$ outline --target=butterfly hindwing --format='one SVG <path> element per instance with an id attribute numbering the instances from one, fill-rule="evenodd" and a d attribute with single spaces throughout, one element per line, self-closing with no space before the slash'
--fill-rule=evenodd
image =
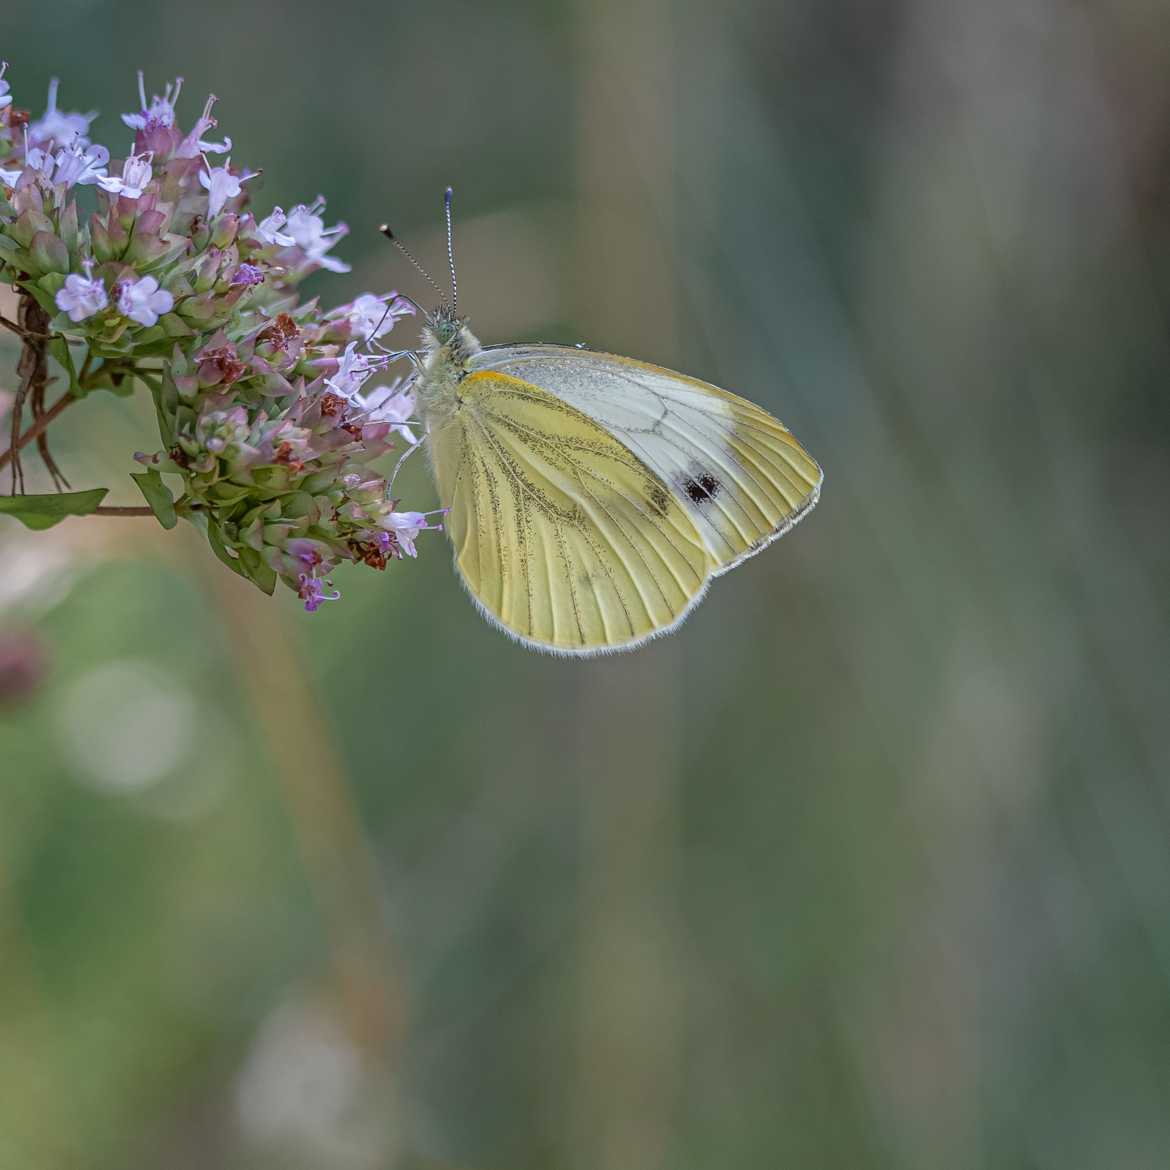
<path id="1" fill-rule="evenodd" d="M 699 380 L 632 359 L 570 347 L 528 344 L 487 347 L 471 359 L 471 369 L 499 371 L 537 385 L 586 415 L 617 439 L 666 484 L 700 533 L 714 563 L 712 572 L 724 572 L 786 532 L 817 503 L 822 476 L 820 467 L 781 423 L 747 400 Z"/>
<path id="2" fill-rule="evenodd" d="M 585 654 L 628 647 L 675 625 L 698 600 L 715 565 L 692 516 L 659 474 L 585 412 L 523 378 L 487 371 L 468 374 L 459 385 L 459 407 L 431 428 L 431 447 L 440 494 L 450 511 L 447 521 L 458 570 L 470 592 L 490 618 L 521 640 L 555 652 Z"/>

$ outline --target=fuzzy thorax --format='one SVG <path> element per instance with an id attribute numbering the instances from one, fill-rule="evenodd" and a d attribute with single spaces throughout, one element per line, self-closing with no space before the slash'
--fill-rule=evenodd
<path id="1" fill-rule="evenodd" d="M 467 362 L 483 348 L 464 320 L 456 317 L 450 309 L 443 307 L 435 312 L 424 326 L 422 336 L 422 367 L 415 384 L 421 411 L 430 423 L 440 423 L 457 409 L 459 402 L 458 385 L 467 372 Z"/>

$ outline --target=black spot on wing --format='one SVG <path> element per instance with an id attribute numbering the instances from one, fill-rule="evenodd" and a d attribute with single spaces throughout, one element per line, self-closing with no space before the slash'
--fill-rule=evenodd
<path id="1" fill-rule="evenodd" d="M 688 478 L 683 485 L 685 491 L 692 502 L 700 504 L 714 499 L 721 487 L 720 483 L 710 472 L 703 472 L 696 477 Z"/>

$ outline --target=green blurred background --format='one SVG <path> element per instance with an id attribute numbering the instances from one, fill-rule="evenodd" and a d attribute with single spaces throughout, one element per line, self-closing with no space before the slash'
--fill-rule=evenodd
<path id="1" fill-rule="evenodd" d="M 337 575 L 345 600 L 308 617 L 289 595 L 267 600 L 224 571 L 192 530 L 164 534 L 146 521 L 86 518 L 38 535 L 0 524 L 0 634 L 9 665 L 0 739 L 0 1170 L 374 1170 L 699 1170 L 735 1168 L 1122 1170 L 1170 1166 L 1170 761 L 1167 570 L 1170 211 L 1170 9 L 1155 0 L 799 0 L 248 4 L 16 0 L 0 11 L 0 46 L 18 104 L 41 109 L 49 76 L 60 74 L 64 107 L 103 110 L 93 133 L 119 156 L 140 65 L 152 92 L 181 72 L 187 125 L 210 89 L 237 162 L 265 170 L 251 191 L 259 209 L 328 194 L 353 274 L 314 280 L 327 302 L 394 285 L 421 297 L 426 289 L 374 231 L 387 218 L 419 255 L 441 267 L 440 192 L 455 184 L 461 299 L 482 339 L 579 340 L 685 370 L 746 394 L 785 420 L 827 469 L 823 503 L 795 533 L 718 584 L 680 633 L 629 656 L 579 663 L 536 657 L 486 627 L 460 592 L 441 536 L 424 536 L 418 561 Z M 63 419 L 56 451 L 77 487 L 116 484 L 110 502 L 134 503 L 129 452 L 155 446 L 148 404 L 96 398 Z M 404 475 L 407 507 L 436 506 L 422 462 Z"/>

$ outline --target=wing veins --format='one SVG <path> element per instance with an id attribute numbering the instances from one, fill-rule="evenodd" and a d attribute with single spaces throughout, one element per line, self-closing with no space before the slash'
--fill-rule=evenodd
<path id="1" fill-rule="evenodd" d="M 580 488 L 610 520 L 627 541 L 660 594 L 662 605 L 671 613 L 675 609 L 657 573 L 648 562 L 642 548 L 631 536 L 626 526 L 595 492 L 589 489 L 582 478 L 583 474 L 603 484 L 621 498 L 635 511 L 649 521 L 685 563 L 687 558 L 666 527 L 659 524 L 642 509 L 638 503 L 615 484 L 587 466 L 578 463 L 558 445 L 557 449 L 571 469 Z M 613 576 L 613 572 L 599 546 L 577 525 L 569 525 L 582 535 L 609 578 L 620 603 L 632 637 L 636 634 L 627 603 Z M 517 420 L 495 415 L 495 421 L 506 429 L 527 438 L 535 451 L 539 451 L 539 446 L 532 443 L 533 430 Z M 692 594 L 660 552 L 656 554 L 663 569 L 674 582 L 684 600 Z M 501 464 L 515 478 L 515 473 L 501 451 L 498 439 L 477 419 L 477 424 L 491 445 L 496 449 Z M 629 574 L 648 621 L 653 624 L 656 620 L 640 583 L 634 574 Z M 509 389 L 508 393 L 545 405 L 544 398 Z M 604 612 L 598 598 L 598 613 L 605 628 Z M 517 480 L 527 492 L 534 493 L 534 487 Z M 537 433 L 541 442 L 548 442 L 548 435 Z M 651 470 L 639 461 L 636 470 Z M 697 583 L 700 588 L 704 577 L 697 574 Z M 599 455 L 611 457 L 607 451 L 598 451 Z M 570 589 L 575 599 L 575 591 L 570 579 Z M 580 616 L 574 604 L 579 627 Z M 599 425 L 590 419 L 591 426 Z"/>
<path id="2" fill-rule="evenodd" d="M 582 612 L 578 598 L 571 561 L 567 551 L 561 525 L 553 518 L 557 510 L 550 506 L 550 510 L 545 513 L 556 539 L 561 557 L 565 581 L 568 585 L 576 624 L 581 646 L 587 644 L 582 622 Z M 511 465 L 512 460 L 500 445 L 495 435 L 477 417 L 475 421 L 491 448 L 495 451 L 499 465 L 506 471 L 522 494 L 536 498 L 540 496 L 538 489 L 519 476 Z M 630 627 L 631 636 L 635 636 L 633 623 L 621 594 L 612 578 L 609 567 L 586 533 L 581 534 L 611 579 Z M 603 609 L 596 593 L 596 588 L 591 584 L 599 617 L 608 642 L 609 637 Z M 645 607 L 649 621 L 654 620 L 649 608 Z M 552 606 L 554 631 L 555 639 L 555 606 Z M 575 461 L 569 460 L 572 468 L 580 470 Z M 531 606 L 530 608 L 529 632 L 532 633 Z M 576 526 L 566 522 L 566 527 L 571 527 L 580 532 Z M 496 416 L 496 421 L 502 423 L 508 421 Z M 670 604 L 664 596 L 663 600 L 669 610 Z"/>
<path id="3" fill-rule="evenodd" d="M 663 525 L 643 508 L 637 498 L 629 495 L 611 481 L 602 477 L 599 473 L 569 458 L 572 467 L 579 472 L 585 472 L 592 478 L 603 484 L 628 503 L 632 509 L 654 526 L 681 559 L 687 560 L 685 551 L 676 541 L 671 533 L 672 526 Z M 537 434 L 540 439 L 547 438 L 514 420 L 507 420 L 507 429 L 527 437 Z M 635 453 L 634 457 L 637 462 L 636 470 L 647 472 L 660 479 L 644 461 L 638 460 Z M 610 518 L 616 522 L 616 517 L 595 495 L 594 498 Z M 681 590 L 685 593 L 685 589 L 675 576 Z M 663 486 L 669 490 L 669 484 Z"/>
<path id="4" fill-rule="evenodd" d="M 687 561 L 686 554 L 671 534 L 671 526 L 661 524 L 643 509 L 636 497 L 631 497 L 615 484 L 587 466 L 580 464 L 566 456 L 567 460 L 574 470 L 579 484 L 583 490 L 609 518 L 636 551 L 646 571 L 658 588 L 664 605 L 669 609 L 673 608 L 655 572 L 618 517 L 601 498 L 587 488 L 579 476 L 583 473 L 610 489 L 655 528 L 682 560 Z M 667 574 L 672 578 L 682 595 L 689 596 L 687 588 L 663 556 L 654 550 Z M 531 430 L 512 420 L 507 420 L 507 428 L 529 434 Z M 636 580 L 635 584 L 648 617 L 653 621 L 653 616 Z M 653 471 L 646 465 L 639 461 L 638 470 Z M 700 586 L 705 577 L 695 574 Z"/>

